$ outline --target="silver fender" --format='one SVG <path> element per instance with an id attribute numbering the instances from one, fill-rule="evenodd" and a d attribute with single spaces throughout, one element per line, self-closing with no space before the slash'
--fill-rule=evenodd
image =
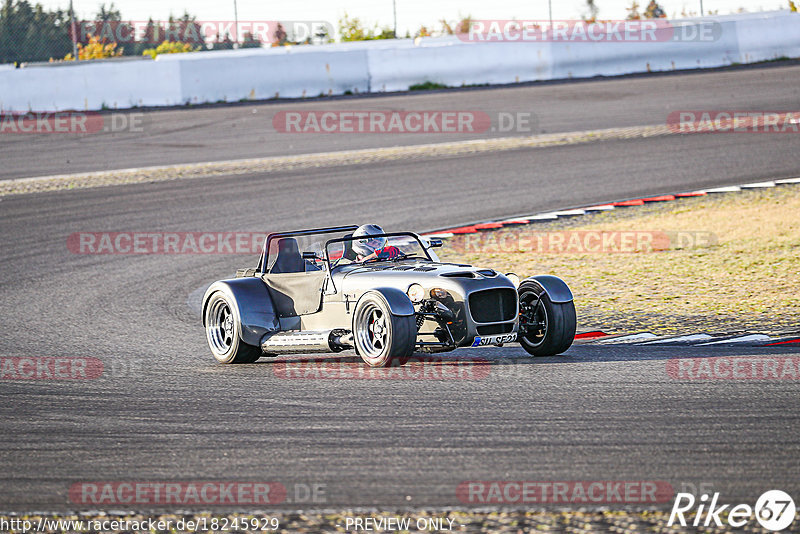
<path id="1" fill-rule="evenodd" d="M 359 300 L 370 293 L 380 293 L 386 301 L 392 314 L 396 316 L 407 316 L 414 315 L 415 311 L 412 303 L 408 296 L 402 291 L 398 289 L 389 287 L 382 287 L 373 289 L 362 294 Z"/>
<path id="2" fill-rule="evenodd" d="M 275 332 L 280 329 L 279 322 L 265 284 L 260 278 L 254 277 L 239 278 L 217 281 L 208 288 L 203 297 L 202 313 L 203 326 L 205 327 L 206 308 L 210 297 L 213 293 L 219 291 L 227 295 L 232 301 L 234 305 L 233 313 L 238 317 L 239 331 L 240 338 L 249 345 L 259 346 L 262 338 L 266 333 Z"/>
<path id="3" fill-rule="evenodd" d="M 561 279 L 555 276 L 549 275 L 537 275 L 532 277 L 527 278 L 526 281 L 532 281 L 539 285 L 547 294 L 550 299 L 553 303 L 565 303 L 573 300 L 573 295 L 567 284 Z"/>

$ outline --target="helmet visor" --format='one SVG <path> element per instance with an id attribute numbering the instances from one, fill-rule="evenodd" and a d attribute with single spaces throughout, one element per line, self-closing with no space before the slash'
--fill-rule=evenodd
<path id="1" fill-rule="evenodd" d="M 385 246 L 387 239 L 386 237 L 376 237 L 378 238 L 373 238 L 361 240 L 361 245 L 367 250 L 371 253 L 377 251 L 382 250 Z"/>

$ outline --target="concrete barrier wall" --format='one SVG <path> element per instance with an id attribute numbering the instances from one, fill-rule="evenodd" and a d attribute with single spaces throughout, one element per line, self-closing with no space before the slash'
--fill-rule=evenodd
<path id="1" fill-rule="evenodd" d="M 314 97 L 322 95 L 341 94 L 347 91 L 356 92 L 369 92 L 369 77 L 366 52 L 361 50 L 327 52 L 314 47 L 306 47 L 310 52 L 297 53 L 295 48 L 263 51 L 257 50 L 248 54 L 239 54 L 235 51 L 194 54 L 190 61 L 178 57 L 186 54 L 175 54 L 163 57 L 165 61 L 179 65 L 180 75 L 180 90 L 183 102 L 196 103 L 289 97 Z"/>
<path id="2" fill-rule="evenodd" d="M 303 97 L 370 92 L 404 91 L 414 84 L 434 82 L 450 86 L 514 83 L 541 80 L 610 76 L 640 72 L 715 67 L 788 57 L 800 57 L 800 14 L 785 11 L 676 21 L 690 29 L 714 23 L 718 35 L 711 41 L 608 42 L 596 43 L 565 42 L 491 43 L 464 42 L 455 37 L 382 41 L 164 55 L 153 61 L 111 61 L 16 69 L 0 65 L 0 112 L 119 109 L 141 106 L 164 106 L 287 97 Z"/>
<path id="3" fill-rule="evenodd" d="M 800 57 L 800 13 L 794 12 L 781 12 L 783 16 L 778 20 L 774 17 L 749 17 L 734 21 L 736 33 L 739 45 L 739 63 L 749 63 L 785 57 L 795 58 Z"/>
<path id="4" fill-rule="evenodd" d="M 428 81 L 450 86 L 459 86 L 489 84 L 503 84 L 552 79 L 551 43 L 465 43 L 454 37 L 437 39 L 435 45 L 393 49 L 374 49 L 368 51 L 371 80 L 371 92 L 404 91 L 412 85 Z"/>
<path id="5" fill-rule="evenodd" d="M 583 43 L 553 43 L 552 58 L 554 67 L 553 78 L 583 78 L 595 76 L 612 76 L 635 72 L 662 71 L 725 66 L 737 62 L 740 54 L 734 23 L 722 22 L 717 40 L 709 41 L 688 42 L 672 41 L 647 42 L 638 44 L 622 42 L 606 43 L 601 46 L 594 46 Z"/>
<path id="6" fill-rule="evenodd" d="M 117 109 L 148 106 L 178 105 L 182 103 L 180 89 L 180 72 L 177 63 L 152 61 L 83 63 L 75 66 L 25 68 L 0 72 L 0 111 L 7 112 L 74 110 L 97 110 L 105 108 Z"/>

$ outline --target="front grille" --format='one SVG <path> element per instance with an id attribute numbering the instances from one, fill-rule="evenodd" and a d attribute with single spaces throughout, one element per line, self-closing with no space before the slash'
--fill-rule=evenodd
<path id="1" fill-rule="evenodd" d="M 483 325 L 477 327 L 477 333 L 482 336 L 505 334 L 511 333 L 514 327 L 514 323 L 497 323 L 499 324 Z"/>
<path id="2" fill-rule="evenodd" d="M 509 288 L 499 288 L 497 289 L 484 290 L 472 293 L 469 297 L 469 302 L 470 312 L 474 320 L 479 323 L 489 323 L 513 320 L 518 313 L 517 298 L 516 290 Z"/>

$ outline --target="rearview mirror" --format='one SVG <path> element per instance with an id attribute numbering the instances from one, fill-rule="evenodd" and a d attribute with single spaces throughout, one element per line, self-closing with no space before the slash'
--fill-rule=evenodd
<path id="1" fill-rule="evenodd" d="M 319 259 L 316 253 L 314 252 L 303 252 L 301 257 L 305 260 L 315 260 Z"/>
<path id="2" fill-rule="evenodd" d="M 429 240 L 430 246 L 431 248 L 435 248 L 442 247 L 444 242 L 440 239 L 434 238 L 430 238 Z"/>

